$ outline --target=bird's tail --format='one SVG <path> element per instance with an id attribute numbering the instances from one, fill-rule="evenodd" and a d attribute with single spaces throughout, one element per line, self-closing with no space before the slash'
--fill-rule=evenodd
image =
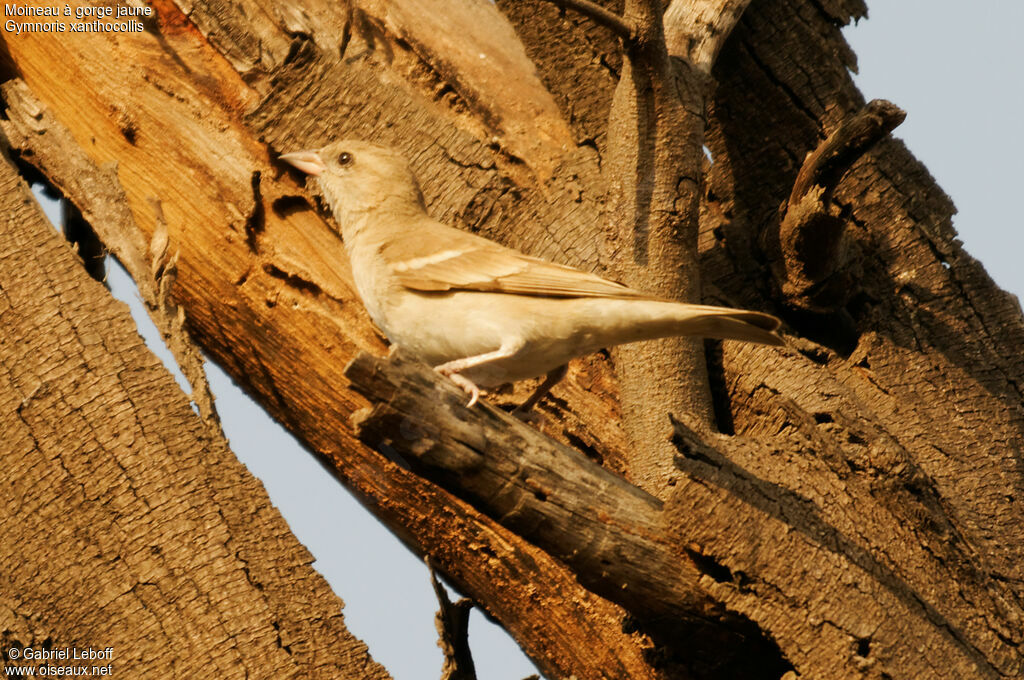
<path id="1" fill-rule="evenodd" d="M 684 334 L 719 339 L 734 340 L 778 346 L 785 343 L 778 333 L 780 319 L 765 313 L 713 306 L 685 304 L 679 306 L 685 309 L 680 310 L 679 328 Z"/>
<path id="2" fill-rule="evenodd" d="M 685 336 L 715 338 L 778 346 L 785 344 L 778 332 L 780 320 L 769 314 L 732 308 L 691 304 L 662 300 L 613 299 L 602 298 L 574 298 L 563 301 L 562 315 L 552 314 L 551 301 L 542 311 L 547 314 L 547 334 L 557 337 L 572 338 L 575 342 L 574 356 L 621 344 L 675 336 Z M 539 310 L 535 315 L 539 317 L 543 314 Z"/>

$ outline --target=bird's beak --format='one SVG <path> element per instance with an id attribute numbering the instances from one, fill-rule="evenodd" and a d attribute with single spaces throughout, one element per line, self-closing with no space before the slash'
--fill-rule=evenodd
<path id="1" fill-rule="evenodd" d="M 280 155 L 279 159 L 288 163 L 303 172 L 314 177 L 319 175 L 327 169 L 319 154 L 313 151 L 299 151 Z"/>

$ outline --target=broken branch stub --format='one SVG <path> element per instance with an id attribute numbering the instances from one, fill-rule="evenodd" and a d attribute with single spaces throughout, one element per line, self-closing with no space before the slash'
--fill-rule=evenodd
<path id="1" fill-rule="evenodd" d="M 466 409 L 465 394 L 426 366 L 396 352 L 387 360 L 360 354 L 344 370 L 354 389 L 376 404 L 352 417 L 357 436 L 365 443 L 406 465 L 567 564 L 585 586 L 630 610 L 641 619 L 719 618 L 719 608 L 697 585 L 700 573 L 689 559 L 657 537 L 663 534 L 661 501 L 606 470 L 584 456 L 483 402 Z"/>
<path id="2" fill-rule="evenodd" d="M 637 626 L 667 650 L 685 642 L 690 664 L 706 668 L 746 667 L 751 654 L 750 640 L 763 638 L 756 623 L 722 607 L 702 586 L 701 555 L 664 538 L 670 531 L 662 501 L 623 480 L 580 453 L 557 442 L 483 401 L 467 409 L 463 391 L 428 367 L 396 351 L 387 360 L 360 353 L 344 370 L 354 389 L 375 404 L 352 417 L 358 439 L 447 490 L 523 538 L 565 563 L 585 587 L 630 611 Z M 756 645 L 758 664 L 780 654 L 769 640 L 767 656 L 762 641 Z"/>
<path id="3" fill-rule="evenodd" d="M 856 267 L 850 266 L 853 259 L 844 238 L 848 218 L 832 201 L 832 196 L 841 179 L 860 157 L 901 123 L 907 115 L 900 108 L 885 100 L 873 100 L 857 113 L 849 117 L 813 151 L 808 154 L 798 173 L 788 200 L 780 207 L 780 219 L 762 234 L 762 246 L 769 259 L 774 279 L 784 301 L 795 309 L 822 314 L 835 312 L 844 306 L 858 289 Z"/>

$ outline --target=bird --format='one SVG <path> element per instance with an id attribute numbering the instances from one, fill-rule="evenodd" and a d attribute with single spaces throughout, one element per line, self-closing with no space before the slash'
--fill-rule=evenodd
<path id="1" fill-rule="evenodd" d="M 675 336 L 695 336 L 782 346 L 778 318 L 766 313 L 667 300 L 581 270 L 533 257 L 431 218 L 417 180 L 403 154 L 389 147 L 361 140 L 338 140 L 318 149 L 283 153 L 278 158 L 314 178 L 341 231 L 358 295 L 372 319 L 390 342 L 453 381 L 469 395 L 469 408 L 478 401 L 481 389 L 546 375 L 532 395 L 514 411 L 525 414 L 563 378 L 570 360 L 619 344 Z"/>

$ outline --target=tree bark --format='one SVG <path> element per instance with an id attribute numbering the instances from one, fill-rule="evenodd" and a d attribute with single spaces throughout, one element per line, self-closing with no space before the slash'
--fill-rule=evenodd
<path id="1" fill-rule="evenodd" d="M 663 297 L 693 303 L 702 301 L 697 246 L 700 180 L 704 126 L 705 79 L 689 63 L 672 60 L 666 47 L 659 0 L 626 0 L 623 15 L 634 28 L 635 37 L 624 44 L 622 68 L 609 111 L 608 140 L 602 168 L 610 188 L 609 201 L 612 217 L 608 237 L 613 270 L 628 284 Z M 702 339 L 681 337 L 615 347 L 612 354 L 621 386 L 623 417 L 631 442 L 625 462 L 636 484 L 660 497 L 667 494 L 678 475 L 672 464 L 671 417 L 686 418 L 704 428 L 712 428 L 713 412 Z"/>
<path id="2" fill-rule="evenodd" d="M 311 566 L 312 556 L 293 537 L 261 486 L 233 456 L 223 438 L 212 437 L 172 378 L 143 344 L 125 307 L 88 275 L 81 261 L 48 222 L 5 154 L 0 160 L 0 429 L 4 433 L 0 453 L 0 667 L 39 665 L 11 655 L 11 649 L 113 650 L 98 661 L 53 661 L 55 666 L 107 667 L 114 677 L 167 678 L 215 673 L 225 678 L 340 677 L 388 678 L 386 671 L 370 659 L 365 645 L 346 631 L 338 599 Z"/>
<path id="3" fill-rule="evenodd" d="M 413 0 L 307 3 L 301 11 L 258 0 L 174 4 L 160 0 L 144 34 L 5 36 L 5 69 L 21 77 L 44 111 L 8 105 L 7 118 L 26 129 L 18 153 L 58 184 L 85 215 L 91 197 L 60 182 L 62 153 L 47 146 L 46 128 L 65 126 L 97 168 L 115 160 L 127 207 L 150 241 L 159 224 L 149 198 L 163 205 L 170 249 L 180 253 L 173 299 L 184 308 L 196 341 L 306 444 L 335 464 L 339 476 L 398 535 L 505 625 L 548 677 L 778 677 L 787 667 L 804 677 L 875 678 L 1018 677 L 1024 668 L 1024 520 L 1021 452 L 1024 448 L 1024 322 L 1018 307 L 958 244 L 950 220 L 953 205 L 899 142 L 885 138 L 851 165 L 821 209 L 841 222 L 850 295 L 828 308 L 793 305 L 773 279 L 765 235 L 780 234 L 780 215 L 807 157 L 866 104 L 848 76 L 853 59 L 838 28 L 866 11 L 859 0 L 727 2 L 673 3 L 665 31 L 670 58 L 684 58 L 715 81 L 705 107 L 685 114 L 703 120 L 701 134 L 679 134 L 676 152 L 702 164 L 673 198 L 695 208 L 703 301 L 775 312 L 785 318 L 789 347 L 778 349 L 709 342 L 706 366 L 718 435 L 681 412 L 661 454 L 624 444 L 616 379 L 604 354 L 579 363 L 543 405 L 546 433 L 635 484 L 653 489 L 663 500 L 658 541 L 679 556 L 674 577 L 731 613 L 732 628 L 687 639 L 589 591 L 595 567 L 558 559 L 563 544 L 545 545 L 525 527 L 504 528 L 466 502 L 457 482 L 444 489 L 388 461 L 353 437 L 348 418 L 368 403 L 351 390 L 341 368 L 360 351 L 381 354 L 385 348 L 354 297 L 342 247 L 314 200 L 272 161 L 273 154 L 344 137 L 364 137 L 399 147 L 410 157 L 434 216 L 538 256 L 607 273 L 616 271 L 618 252 L 605 227 L 612 222 L 610 166 L 621 137 L 609 124 L 619 78 L 628 73 L 616 32 L 543 0 L 489 3 L 448 2 L 428 10 Z M 753 670 L 730 661 L 754 648 L 766 662 Z M 626 18 L 621 3 L 607 2 L 605 9 Z M 480 63 L 501 63 L 501 78 Z M 529 387 L 496 398 L 513 401 Z"/>

